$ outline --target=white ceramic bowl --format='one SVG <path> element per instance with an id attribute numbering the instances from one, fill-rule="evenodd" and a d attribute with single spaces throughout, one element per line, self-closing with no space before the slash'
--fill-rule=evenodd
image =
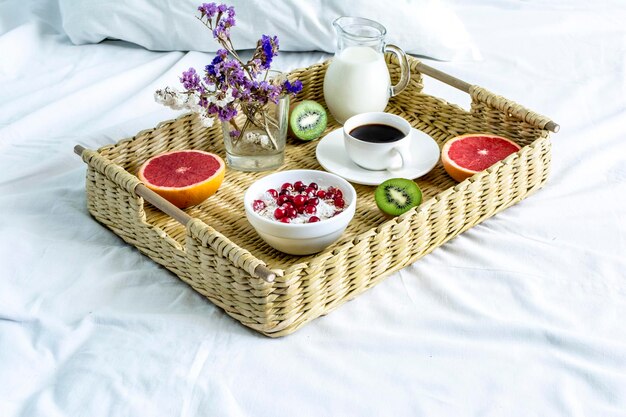
<path id="1" fill-rule="evenodd" d="M 248 220 L 262 239 L 277 250 L 294 255 L 304 255 L 316 253 L 321 251 L 340 237 L 353 217 L 355 212 L 357 196 L 353 186 L 341 177 L 327 172 L 315 170 L 291 170 L 270 174 L 258 180 L 249 187 L 244 196 L 244 202 L 245 212 Z M 342 191 L 346 205 L 343 212 L 331 218 L 319 222 L 299 224 L 281 223 L 261 216 L 252 210 L 252 202 L 260 197 L 270 188 L 280 188 L 282 184 L 288 182 L 293 183 L 299 180 L 307 183 L 316 182 L 320 187 L 327 188 L 331 186 L 338 188 Z"/>

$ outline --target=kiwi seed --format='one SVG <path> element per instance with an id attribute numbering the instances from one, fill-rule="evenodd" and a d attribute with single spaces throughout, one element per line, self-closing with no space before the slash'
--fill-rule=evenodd
<path id="1" fill-rule="evenodd" d="M 316 102 L 311 100 L 305 100 L 295 105 L 291 111 L 289 119 L 289 129 L 291 136 L 301 140 L 308 141 L 319 138 L 326 128 L 327 124 L 327 114 L 323 106 Z"/>
<path id="2" fill-rule="evenodd" d="M 375 191 L 375 200 L 378 207 L 384 213 L 393 216 L 401 215 L 422 202 L 422 192 L 416 183 L 412 180 L 401 178 L 392 178 L 380 184 Z"/>

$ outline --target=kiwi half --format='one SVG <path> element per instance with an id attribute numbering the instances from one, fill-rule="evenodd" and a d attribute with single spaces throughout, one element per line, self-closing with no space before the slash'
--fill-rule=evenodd
<path id="1" fill-rule="evenodd" d="M 319 138 L 326 128 L 327 124 L 327 114 L 323 106 L 316 102 L 311 100 L 306 100 L 296 104 L 292 109 L 289 119 L 289 129 L 291 136 L 301 140 L 308 141 Z"/>
<path id="2" fill-rule="evenodd" d="M 422 203 L 422 192 L 416 183 L 412 180 L 401 178 L 392 178 L 380 184 L 375 191 L 375 200 L 377 205 L 382 212 L 391 216 L 397 216 L 406 212 L 412 208 Z"/>

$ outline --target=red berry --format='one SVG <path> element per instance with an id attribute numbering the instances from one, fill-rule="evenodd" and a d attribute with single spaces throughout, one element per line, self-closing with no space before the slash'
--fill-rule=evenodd
<path id="1" fill-rule="evenodd" d="M 289 196 L 283 195 L 282 195 L 278 197 L 276 201 L 277 205 L 281 206 L 288 202 L 289 202 Z"/>
<path id="2" fill-rule="evenodd" d="M 318 222 L 320 221 L 320 218 L 316 216 L 311 216 L 308 220 L 309 223 Z"/>
<path id="3" fill-rule="evenodd" d="M 314 189 L 315 190 L 319 189 L 318 188 L 318 184 L 314 182 L 311 182 L 309 185 L 309 187 Z"/>
<path id="4" fill-rule="evenodd" d="M 276 219 L 280 219 L 284 217 L 285 217 L 286 213 L 284 209 L 279 207 L 277 208 L 276 208 L 274 212 L 274 216 Z"/>
<path id="5" fill-rule="evenodd" d="M 285 223 L 290 223 L 291 221 L 291 219 L 287 217 L 282 217 L 280 220 L 280 222 Z"/>
<path id="6" fill-rule="evenodd" d="M 304 212 L 308 214 L 315 214 L 316 212 L 316 207 L 313 205 L 308 205 L 304 207 Z"/>
<path id="7" fill-rule="evenodd" d="M 320 198 L 320 199 L 324 199 L 326 196 L 326 191 L 322 190 L 318 190 L 316 194 L 316 196 Z"/>
<path id="8" fill-rule="evenodd" d="M 296 207 L 299 207 L 304 205 L 307 201 L 307 197 L 303 195 L 298 195 L 294 197 L 293 201 Z"/>
<path id="9" fill-rule="evenodd" d="M 333 200 L 335 207 L 339 208 L 343 208 L 345 204 L 345 202 L 342 197 L 337 197 Z"/>
<path id="10" fill-rule="evenodd" d="M 267 192 L 268 193 L 275 199 L 278 197 L 278 191 L 274 189 L 268 189 Z"/>
<path id="11" fill-rule="evenodd" d="M 285 183 L 281 186 L 281 190 L 288 190 L 290 191 L 294 189 L 293 185 L 290 183 Z"/>
<path id="12" fill-rule="evenodd" d="M 300 191 L 301 188 L 306 188 L 306 187 L 302 181 L 296 181 L 293 185 L 293 189 L 297 191 Z"/>
<path id="13" fill-rule="evenodd" d="M 262 210 L 266 207 L 265 203 L 261 200 L 254 200 L 252 204 L 252 207 L 255 212 L 261 211 Z"/>
<path id="14" fill-rule="evenodd" d="M 307 205 L 317 206 L 319 203 L 319 198 L 317 197 L 312 197 L 307 200 Z"/>

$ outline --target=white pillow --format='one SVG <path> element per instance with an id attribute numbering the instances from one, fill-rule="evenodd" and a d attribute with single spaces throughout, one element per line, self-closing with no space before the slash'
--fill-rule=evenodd
<path id="1" fill-rule="evenodd" d="M 388 30 L 387 41 L 403 48 L 406 52 L 442 60 L 469 59 L 480 59 L 479 51 L 472 43 L 459 18 L 438 0 L 398 0 L 394 1 L 370 0 L 231 0 L 223 2 L 236 8 L 236 26 L 231 29 L 231 38 L 236 49 L 253 49 L 262 34 L 278 35 L 282 51 L 318 51 L 335 52 L 335 35 L 331 21 L 342 15 L 366 17 L 382 23 Z M 209 30 L 194 17 L 199 15 L 197 8 L 203 1 L 179 0 L 59 0 L 63 26 L 71 41 L 76 44 L 97 43 L 107 38 L 128 41 L 152 50 L 166 51 L 177 50 L 216 51 L 219 47 Z"/>

